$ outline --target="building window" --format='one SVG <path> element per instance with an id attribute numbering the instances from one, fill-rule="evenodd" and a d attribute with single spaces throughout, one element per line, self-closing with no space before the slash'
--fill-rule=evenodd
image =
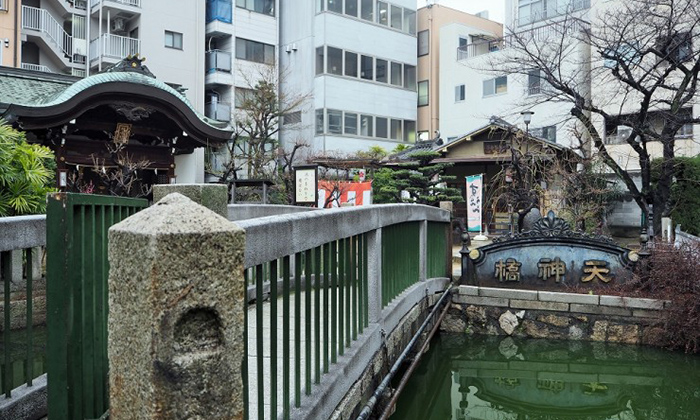
<path id="1" fill-rule="evenodd" d="M 275 2 L 274 0 L 236 0 L 236 5 L 237 7 L 271 16 L 274 16 L 275 14 L 274 8 Z"/>
<path id="2" fill-rule="evenodd" d="M 427 81 L 422 81 L 418 82 L 418 106 L 425 106 L 429 104 L 429 81 L 425 80 Z"/>
<path id="3" fill-rule="evenodd" d="M 528 80 L 527 95 L 534 95 L 542 93 L 542 87 L 541 82 L 542 78 L 541 74 L 541 70 L 537 69 L 528 72 Z"/>
<path id="4" fill-rule="evenodd" d="M 383 117 L 377 117 L 375 118 L 376 128 L 376 137 L 381 138 L 388 138 L 388 119 Z"/>
<path id="5" fill-rule="evenodd" d="M 327 10 L 333 12 L 337 13 L 341 13 L 343 12 L 342 7 L 342 0 L 328 0 L 327 3 Z"/>
<path id="6" fill-rule="evenodd" d="M 385 2 L 381 1 L 377 1 L 377 10 L 378 14 L 377 23 L 387 26 L 389 25 L 389 11 L 388 4 Z"/>
<path id="7" fill-rule="evenodd" d="M 324 124 L 324 110 L 322 109 L 317 109 L 316 112 L 316 119 L 315 117 L 316 125 L 316 131 L 315 129 L 316 134 L 323 134 L 325 125 Z"/>
<path id="8" fill-rule="evenodd" d="M 416 90 L 416 68 L 415 66 L 404 64 L 404 88 L 414 91 Z"/>
<path id="9" fill-rule="evenodd" d="M 402 15 L 403 9 L 398 6 L 391 5 L 390 10 L 391 8 L 391 27 L 398 30 L 403 30 L 403 13 Z"/>
<path id="10" fill-rule="evenodd" d="M 358 73 L 358 55 L 355 53 L 345 51 L 345 62 L 344 66 L 345 68 L 344 72 L 345 76 L 353 77 L 357 77 Z"/>
<path id="11" fill-rule="evenodd" d="M 343 70 L 342 63 L 343 53 L 341 49 L 336 48 L 328 46 L 327 49 L 327 73 L 335 75 L 343 75 Z"/>
<path id="12" fill-rule="evenodd" d="M 403 85 L 402 78 L 402 65 L 401 63 L 391 62 L 391 84 L 397 86 L 401 86 Z"/>
<path id="13" fill-rule="evenodd" d="M 324 71 L 324 47 L 317 47 L 316 50 L 316 75 L 322 74 Z"/>
<path id="14" fill-rule="evenodd" d="M 669 36 L 659 37 L 656 42 L 658 50 L 662 52 L 663 56 L 658 59 L 670 62 L 677 65 L 683 62 L 690 60 L 692 55 L 692 45 L 693 37 L 690 32 L 679 32 Z"/>
<path id="15" fill-rule="evenodd" d="M 370 56 L 361 55 L 361 78 L 367 80 L 373 80 L 374 68 L 374 58 Z"/>
<path id="16" fill-rule="evenodd" d="M 236 58 L 239 59 L 261 63 L 268 64 L 274 64 L 275 58 L 275 46 L 240 38 L 236 38 Z"/>
<path id="17" fill-rule="evenodd" d="M 556 143 L 556 126 L 545 126 L 547 127 L 535 128 L 531 129 L 530 131 L 533 136 L 544 139 L 553 143 Z"/>
<path id="18" fill-rule="evenodd" d="M 459 48 L 466 47 L 468 43 L 468 39 L 462 36 L 461 35 L 458 39 L 458 46 Z"/>
<path id="19" fill-rule="evenodd" d="M 693 134 L 693 126 L 694 124 L 689 123 L 683 125 L 676 134 L 676 138 L 692 138 Z"/>
<path id="20" fill-rule="evenodd" d="M 182 50 L 183 48 L 183 35 L 184 34 L 165 30 L 165 47 L 177 49 Z"/>
<path id="21" fill-rule="evenodd" d="M 350 113 L 346 112 L 344 116 L 344 134 L 357 135 L 357 129 L 358 115 L 355 113 Z"/>
<path id="22" fill-rule="evenodd" d="M 360 135 L 367 137 L 374 137 L 373 122 L 373 116 L 369 115 L 362 115 L 360 122 L 361 123 L 360 128 Z"/>
<path id="23" fill-rule="evenodd" d="M 387 83 L 388 81 L 388 61 L 386 60 L 376 58 L 376 76 L 375 80 L 378 82 Z"/>
<path id="24" fill-rule="evenodd" d="M 342 134 L 342 111 L 336 110 L 330 110 L 330 108 L 327 112 L 328 123 L 328 127 L 327 132 L 333 134 Z"/>
<path id="25" fill-rule="evenodd" d="M 602 54 L 604 59 L 604 67 L 609 68 L 615 68 L 618 64 L 622 63 L 626 65 L 637 64 L 641 61 L 641 57 L 638 53 L 638 45 L 635 43 L 623 43 L 614 48 L 606 48 Z"/>
<path id="26" fill-rule="evenodd" d="M 426 30 L 418 32 L 417 37 L 417 48 L 418 46 L 417 56 L 421 56 L 429 54 L 429 30 Z"/>
<path id="27" fill-rule="evenodd" d="M 466 88 L 464 84 L 459 85 L 455 86 L 455 102 L 461 102 L 465 100 L 465 96 Z"/>
<path id="28" fill-rule="evenodd" d="M 301 111 L 296 111 L 284 115 L 283 118 L 283 125 L 288 125 L 297 124 L 301 122 Z"/>
<path id="29" fill-rule="evenodd" d="M 235 108 L 241 108 L 248 107 L 247 102 L 253 100 L 255 93 L 253 89 L 240 88 L 236 87 L 234 93 L 234 104 Z"/>
<path id="30" fill-rule="evenodd" d="M 403 140 L 402 127 L 403 123 L 402 120 L 392 119 L 391 118 L 390 127 L 390 138 L 394 140 Z"/>
<path id="31" fill-rule="evenodd" d="M 373 22 L 374 20 L 374 0 L 361 0 L 361 18 L 365 20 Z"/>
<path id="32" fill-rule="evenodd" d="M 518 5 L 518 25 L 524 25 L 559 16 L 567 13 L 589 8 L 590 6 L 590 0 L 573 0 L 566 1 L 544 0 L 519 0 Z"/>
<path id="33" fill-rule="evenodd" d="M 358 0 L 345 0 L 345 14 L 350 16 L 357 17 L 358 15 Z"/>
<path id="34" fill-rule="evenodd" d="M 404 120 L 404 131 L 403 129 L 404 135 L 404 141 L 410 143 L 415 143 L 416 139 L 416 122 L 414 121 L 408 120 Z"/>
<path id="35" fill-rule="evenodd" d="M 404 22 L 403 29 L 407 32 L 412 35 L 416 35 L 416 12 L 408 9 L 404 9 Z"/>
<path id="36" fill-rule="evenodd" d="M 507 91 L 507 76 L 503 76 L 495 78 L 486 80 L 483 81 L 483 96 L 485 97 L 508 92 Z"/>

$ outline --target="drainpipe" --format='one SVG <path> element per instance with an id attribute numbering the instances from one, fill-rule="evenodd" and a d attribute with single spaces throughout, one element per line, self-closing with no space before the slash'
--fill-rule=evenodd
<path id="1" fill-rule="evenodd" d="M 367 402 L 358 416 L 355 420 L 367 420 L 372 413 L 374 407 L 381 399 L 382 395 L 410 352 L 429 323 L 434 317 L 444 301 L 451 295 L 451 290 L 448 285 L 448 288 L 442 295 L 420 327 L 399 357 L 395 362 L 388 373 L 375 391 L 371 398 Z M 449 307 L 447 305 L 445 309 Z"/>
<path id="2" fill-rule="evenodd" d="M 98 40 L 97 38 L 98 46 L 98 74 L 102 69 L 102 60 L 104 39 L 102 39 L 102 16 L 103 4 L 101 0 L 99 4 L 98 19 Z"/>
<path id="3" fill-rule="evenodd" d="M 86 17 L 85 15 L 86 23 L 86 62 L 85 77 L 90 77 L 91 57 L 90 53 L 91 31 L 91 11 L 90 0 L 87 0 L 86 7 Z"/>
<path id="4" fill-rule="evenodd" d="M 18 62 L 17 58 L 21 51 L 19 45 L 19 40 L 20 36 L 18 36 L 20 32 L 19 19 L 18 17 L 20 12 L 19 0 L 15 0 L 14 5 L 15 9 L 14 20 L 15 29 L 14 44 L 13 67 L 18 67 Z"/>

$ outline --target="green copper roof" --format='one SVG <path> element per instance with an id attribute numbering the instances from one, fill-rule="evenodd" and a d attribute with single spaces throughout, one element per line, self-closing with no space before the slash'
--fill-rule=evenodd
<path id="1" fill-rule="evenodd" d="M 183 95 L 167 84 L 153 77 L 134 71 L 108 71 L 81 79 L 76 79 L 72 77 L 55 77 L 51 75 L 42 76 L 39 72 L 19 72 L 15 71 L 7 72 L 0 73 L 0 109 L 12 104 L 38 108 L 54 106 L 67 101 L 84 91 L 92 87 L 103 84 L 124 82 L 149 86 L 167 92 L 184 103 L 201 120 L 205 123 L 220 130 L 225 130 L 229 124 L 208 118 L 197 111 Z"/>
<path id="2" fill-rule="evenodd" d="M 43 77 L 37 72 L 26 72 L 23 75 L 16 71 L 10 72 L 3 69 L 4 74 L 0 75 L 0 103 L 30 106 L 38 104 L 45 100 L 44 98 L 54 96 L 61 93 L 73 83 L 75 83 L 76 78 L 67 78 L 59 79 Z"/>

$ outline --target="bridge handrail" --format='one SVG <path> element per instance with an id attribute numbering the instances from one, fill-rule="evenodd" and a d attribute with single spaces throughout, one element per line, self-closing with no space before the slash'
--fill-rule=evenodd
<path id="1" fill-rule="evenodd" d="M 4 346 L 4 355 L 2 361 L 2 377 L 11 379 L 2 381 L 0 388 L 7 401 L 12 398 L 15 385 L 20 386 L 16 379 L 21 378 L 21 383 L 29 386 L 36 385 L 37 389 L 45 386 L 45 381 L 38 380 L 44 372 L 45 366 L 36 368 L 35 357 L 44 357 L 34 351 L 34 337 L 32 325 L 41 321 L 42 316 L 34 316 L 34 299 L 39 295 L 44 295 L 43 291 L 35 293 L 33 283 L 41 278 L 41 257 L 35 249 L 46 245 L 46 215 L 31 215 L 29 216 L 0 217 L 0 265 L 2 272 L 2 293 L 3 309 L 1 314 L 4 320 L 2 330 Z M 10 333 L 12 329 L 25 329 L 22 347 L 10 341 Z M 19 356 L 25 368 L 23 374 L 13 375 L 13 367 Z M 0 403 L 0 418 L 4 412 L 4 405 Z M 37 407 L 39 411 L 46 408 Z M 21 267 L 14 267 L 17 263 Z M 18 348 L 27 349 L 23 351 Z"/>
<path id="2" fill-rule="evenodd" d="M 450 213 L 432 206 L 413 204 L 379 204 L 381 205 L 363 206 L 271 216 L 237 221 L 237 225 L 246 231 L 245 267 L 247 268 L 302 251 L 333 241 L 368 232 L 388 226 L 406 222 L 424 221 L 450 223 Z"/>

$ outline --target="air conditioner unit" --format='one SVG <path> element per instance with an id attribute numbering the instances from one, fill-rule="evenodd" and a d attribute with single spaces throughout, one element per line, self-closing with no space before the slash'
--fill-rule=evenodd
<path id="1" fill-rule="evenodd" d="M 111 23 L 111 31 L 114 32 L 125 32 L 126 28 L 126 20 L 123 18 L 115 18 Z"/>

